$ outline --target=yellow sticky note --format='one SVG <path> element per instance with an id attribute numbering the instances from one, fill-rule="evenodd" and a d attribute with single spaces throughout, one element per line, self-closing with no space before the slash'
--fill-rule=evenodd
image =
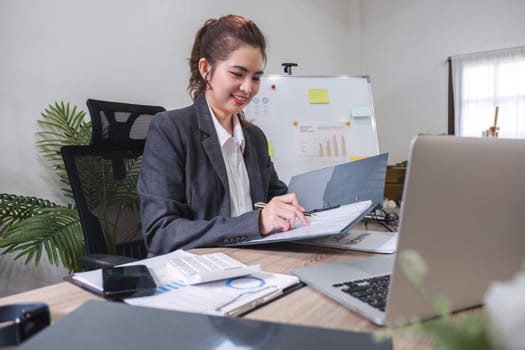
<path id="1" fill-rule="evenodd" d="M 310 104 L 328 104 L 329 102 L 328 89 L 308 89 L 308 93 L 309 101 Z"/>
<path id="2" fill-rule="evenodd" d="M 270 157 L 273 157 L 274 155 L 274 153 L 273 144 L 271 140 L 268 140 L 268 152 Z"/>
<path id="3" fill-rule="evenodd" d="M 367 158 L 367 156 L 351 156 L 350 159 L 350 161 L 356 161 L 362 159 Z"/>

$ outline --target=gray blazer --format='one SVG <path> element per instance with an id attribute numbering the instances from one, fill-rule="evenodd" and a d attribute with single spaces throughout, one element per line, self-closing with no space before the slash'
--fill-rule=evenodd
<path id="1" fill-rule="evenodd" d="M 180 248 L 187 249 L 195 247 L 216 246 L 261 237 L 259 230 L 258 211 L 247 212 L 237 217 L 231 217 L 230 196 L 227 174 L 218 138 L 205 97 L 201 94 L 195 100 L 193 105 L 177 110 L 161 112 L 154 117 L 149 128 L 142 164 L 137 186 L 141 205 L 141 217 L 146 244 L 151 254 L 163 254 Z M 287 192 L 287 186 L 279 180 L 268 152 L 267 140 L 261 129 L 254 125 L 243 129 L 245 140 L 244 158 L 250 182 L 250 191 L 253 202 L 268 201 L 273 197 Z"/>

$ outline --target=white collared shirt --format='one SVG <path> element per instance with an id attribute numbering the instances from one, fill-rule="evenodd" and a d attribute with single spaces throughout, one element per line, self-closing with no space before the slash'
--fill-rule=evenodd
<path id="1" fill-rule="evenodd" d="M 227 173 L 230 194 L 231 210 L 232 217 L 238 216 L 246 212 L 253 210 L 252 205 L 252 201 L 250 191 L 250 184 L 243 156 L 245 145 L 244 137 L 240 123 L 237 116 L 233 115 L 233 136 L 219 123 L 211 108 L 209 108 L 218 137 Z"/>

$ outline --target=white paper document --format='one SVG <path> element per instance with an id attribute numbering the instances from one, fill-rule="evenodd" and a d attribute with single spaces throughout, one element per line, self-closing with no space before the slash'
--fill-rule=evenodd
<path id="1" fill-rule="evenodd" d="M 297 241 L 297 243 L 319 246 L 360 251 L 375 253 L 379 253 L 390 254 L 396 252 L 398 237 L 398 232 L 367 231 L 365 230 L 351 230 L 348 232 L 335 235 L 329 237 L 302 241 Z"/>
<path id="2" fill-rule="evenodd" d="M 187 285 L 173 276 L 171 269 L 167 264 L 168 260 L 185 255 L 192 255 L 181 250 L 125 265 L 142 264 L 148 267 L 157 284 L 157 289 L 154 295 L 136 298 L 123 299 L 125 303 L 132 305 L 199 313 L 234 317 L 241 314 L 267 302 L 281 295 L 284 289 L 299 284 L 300 280 L 296 276 L 272 273 L 262 271 L 245 276 L 237 277 L 224 280 L 196 285 Z M 101 269 L 73 274 L 72 278 L 75 282 L 95 292 L 102 290 L 102 271 Z"/>
<path id="3" fill-rule="evenodd" d="M 259 239 L 241 242 L 230 245 L 236 246 L 271 243 L 283 241 L 290 241 L 310 239 L 326 236 L 330 236 L 348 231 L 354 225 L 358 222 L 372 209 L 373 201 L 362 201 L 345 205 L 332 209 L 315 213 L 317 217 L 307 217 L 310 226 L 304 226 L 300 221 L 296 221 L 296 227 L 288 231 L 272 234 Z"/>

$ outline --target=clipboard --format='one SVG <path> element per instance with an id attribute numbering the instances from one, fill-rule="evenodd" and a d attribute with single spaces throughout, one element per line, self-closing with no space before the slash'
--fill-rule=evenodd
<path id="1" fill-rule="evenodd" d="M 257 239 L 230 244 L 227 246 L 242 246 L 283 242 L 292 242 L 294 241 L 327 237 L 347 232 L 356 224 L 362 220 L 375 206 L 374 201 L 368 200 L 339 206 L 333 209 L 320 211 L 316 212 L 316 217 L 306 217 L 310 224 L 309 226 L 303 226 L 298 220 L 295 228 L 285 232 L 276 233 Z"/>

